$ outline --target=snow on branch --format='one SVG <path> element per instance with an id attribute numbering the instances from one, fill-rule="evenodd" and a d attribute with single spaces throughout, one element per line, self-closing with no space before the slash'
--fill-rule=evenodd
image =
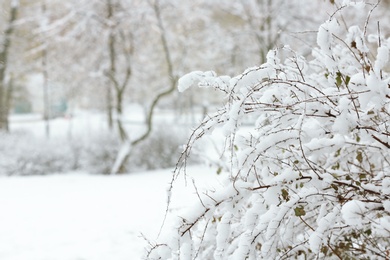
<path id="1" fill-rule="evenodd" d="M 217 130 L 222 132 L 226 140 L 221 173 L 226 175 L 226 185 L 221 189 L 198 194 L 203 206 L 188 209 L 188 213 L 180 216 L 170 233 L 160 237 L 148 252 L 148 259 L 355 259 L 388 259 L 390 252 L 390 141 L 390 108 L 389 39 L 381 39 L 381 45 L 366 40 L 372 36 L 364 34 L 365 29 L 354 25 L 342 30 L 338 18 L 334 17 L 320 26 L 317 39 L 318 47 L 313 50 L 313 59 L 307 60 L 286 47 L 270 51 L 265 64 L 247 70 L 235 77 L 219 77 L 212 72 L 193 72 L 181 77 L 178 90 L 182 91 L 194 85 L 213 87 L 226 93 L 226 103 L 216 114 L 206 117 L 191 136 L 182 157 L 183 164 L 196 140 Z M 356 2 L 343 1 L 356 9 Z M 253 125 L 242 127 L 242 123 L 251 121 Z"/>
<path id="2" fill-rule="evenodd" d="M 224 89 L 228 80 L 231 78 L 227 76 L 221 77 L 216 77 L 216 73 L 212 71 L 208 71 L 204 72 L 200 71 L 193 71 L 181 77 L 178 82 L 178 88 L 179 92 L 183 92 L 189 88 L 193 86 L 197 85 L 200 87 L 217 87 L 221 89 Z"/>

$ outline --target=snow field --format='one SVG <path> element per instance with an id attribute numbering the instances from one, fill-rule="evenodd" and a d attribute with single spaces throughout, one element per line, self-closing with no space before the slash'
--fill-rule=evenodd
<path id="1" fill-rule="evenodd" d="M 157 170 L 157 171 L 118 176 L 100 176 L 77 173 L 73 174 L 45 176 L 0 178 L 0 259 L 9 260 L 72 260 L 141 259 L 144 253 L 145 241 L 142 237 L 141 233 L 150 239 L 156 238 L 162 222 L 166 208 L 166 191 L 172 175 L 170 170 Z M 185 205 L 190 205 L 198 199 L 191 181 L 187 181 L 187 188 L 184 178 L 180 176 L 174 187 L 173 194 L 172 209 L 178 209 Z M 189 167 L 189 174 L 195 178 L 198 188 L 212 185 L 217 183 L 215 176 L 209 169 L 201 167 Z"/>

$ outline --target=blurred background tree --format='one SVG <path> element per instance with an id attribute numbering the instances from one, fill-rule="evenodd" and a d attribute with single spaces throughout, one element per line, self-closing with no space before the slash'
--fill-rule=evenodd
<path id="1" fill-rule="evenodd" d="M 130 0 L 71 0 L 67 1 L 51 0 L 0 0 L 2 11 L 0 15 L 1 24 L 0 51 L 0 129 L 8 129 L 8 113 L 28 112 L 41 114 L 47 121 L 46 132 L 49 137 L 49 123 L 54 117 L 74 114 L 78 111 L 93 111 L 104 115 L 107 127 L 103 128 L 119 142 L 114 145 L 121 147 L 137 144 L 146 139 L 152 131 L 154 110 L 161 114 L 165 110 L 174 111 L 175 117 L 172 122 L 164 122 L 168 125 L 180 122 L 195 125 L 200 116 L 206 114 L 220 103 L 220 93 L 190 90 L 180 96 L 174 91 L 176 79 L 187 72 L 197 70 L 210 70 L 235 75 L 245 68 L 263 64 L 267 50 L 287 44 L 305 57 L 310 56 L 316 41 L 316 26 L 341 6 L 343 1 L 261 0 L 216 1 L 196 0 Z M 377 17 L 388 17 L 389 0 L 383 0 L 372 14 L 372 21 Z M 143 109 L 143 117 L 140 124 L 132 119 L 135 107 Z M 362 21 L 362 14 L 350 13 L 349 21 Z M 390 30 L 387 23 L 381 25 L 383 35 L 388 35 Z M 371 5 L 378 3 L 374 0 Z"/>

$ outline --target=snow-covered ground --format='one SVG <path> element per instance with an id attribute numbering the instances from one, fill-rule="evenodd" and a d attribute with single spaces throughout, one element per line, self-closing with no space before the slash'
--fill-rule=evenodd
<path id="1" fill-rule="evenodd" d="M 25 177 L 0 177 L 0 260 L 104 260 L 111 259 L 116 260 L 143 259 L 145 242 L 140 233 L 151 239 L 156 237 L 161 225 L 166 207 L 166 191 L 172 176 L 170 169 L 116 176 L 101 176 L 76 173 L 72 174 L 60 175 Z M 175 185 L 173 207 L 177 209 L 184 205 L 188 205 L 197 200 L 191 180 L 186 187 L 184 178 L 180 177 Z M 196 181 L 198 188 L 213 185 L 218 185 L 216 174 L 203 167 L 190 167 L 188 172 Z"/>
<path id="2" fill-rule="evenodd" d="M 141 234 L 152 240 L 156 237 L 160 229 L 166 209 L 167 189 L 172 178 L 172 169 L 152 171 L 113 176 L 92 175 L 94 173 L 69 173 L 44 176 L 14 177 L 0 177 L 0 260 L 122 260 L 141 259 L 144 253 L 145 241 Z M 100 113 L 82 111 L 70 118 L 57 118 L 50 121 L 50 140 L 72 138 L 81 139 L 102 131 L 106 128 L 105 116 Z M 16 131 L 28 132 L 33 139 L 40 140 L 45 139 L 45 123 L 39 115 L 11 116 L 11 132 Z M 179 209 L 192 203 L 197 203 L 197 197 L 191 180 L 186 184 L 183 177 L 179 177 L 173 192 L 172 210 Z M 219 185 L 215 171 L 202 166 L 189 167 L 187 173 L 195 179 L 198 188 Z M 134 122 L 142 122 L 141 112 L 135 113 L 133 108 L 128 120 Z M 133 130 L 143 125 L 132 124 Z"/>

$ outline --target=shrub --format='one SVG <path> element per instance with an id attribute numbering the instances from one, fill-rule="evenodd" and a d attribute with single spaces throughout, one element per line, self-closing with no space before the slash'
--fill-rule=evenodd
<path id="1" fill-rule="evenodd" d="M 153 169 L 174 167 L 177 162 L 177 159 L 180 154 L 181 150 L 181 146 L 184 144 L 186 139 L 184 134 L 173 126 L 170 126 L 168 131 L 166 126 L 160 125 L 156 125 L 156 130 L 152 132 L 150 136 L 143 142 L 141 144 L 134 147 L 131 153 L 131 158 L 129 164 L 136 168 L 147 169 Z"/>
<path id="2" fill-rule="evenodd" d="M 147 257 L 153 259 L 329 259 L 388 259 L 390 252 L 390 80 L 388 72 L 390 40 L 378 34 L 368 35 L 367 30 L 368 18 L 365 24 L 344 29 L 341 21 L 334 15 L 320 26 L 317 38 L 318 48 L 313 49 L 313 60 L 307 60 L 296 53 L 287 46 L 269 52 L 266 64 L 248 69 L 243 73 L 233 78 L 226 76 L 218 77 L 212 72 L 194 72 L 186 75 L 179 80 L 179 89 L 184 90 L 196 82 L 203 87 L 213 87 L 225 93 L 227 102 L 218 112 L 204 120 L 191 136 L 181 159 L 188 157 L 195 142 L 216 129 L 222 129 L 227 143 L 223 156 L 223 171 L 228 177 L 227 185 L 218 190 L 199 194 L 200 204 L 179 217 L 169 232 L 150 244 Z M 254 116 L 258 119 L 252 127 L 241 128 L 241 123 Z M 360 8 L 363 3 L 350 3 L 351 8 Z M 339 13 L 348 8 L 344 6 Z"/>
<path id="3" fill-rule="evenodd" d="M 90 137 L 88 140 L 77 141 L 73 141 L 71 144 L 73 148 L 74 153 L 78 154 L 77 168 L 86 172 L 94 174 L 110 174 L 111 167 L 115 161 L 116 155 L 118 152 L 120 145 L 118 138 L 108 133 L 102 133 L 98 135 Z"/>
<path id="4" fill-rule="evenodd" d="M 76 158 L 72 152 L 69 145 L 57 140 L 41 140 L 34 138 L 29 134 L 24 132 L 17 132 L 11 134 L 1 133 L 1 139 L 0 151 L 2 155 L 0 158 L 0 164 L 1 174 L 8 175 L 42 175 L 63 172 L 73 171 Z"/>
<path id="5" fill-rule="evenodd" d="M 120 147 L 120 142 L 115 136 L 109 133 L 102 133 L 90 136 L 86 139 L 79 138 L 67 139 L 52 139 L 34 138 L 29 132 L 17 132 L 13 133 L 0 133 L 0 166 L 1 174 L 6 175 L 43 175 L 57 173 L 64 173 L 74 171 L 82 171 L 94 174 L 110 174 L 111 168 L 114 163 Z M 153 132 L 151 136 L 140 145 L 136 146 L 132 152 L 131 157 L 125 168 L 130 172 L 163 168 L 174 167 L 180 154 L 180 146 L 185 143 L 184 135 L 177 129 L 171 128 L 169 132 L 161 128 L 157 127 L 158 131 Z"/>

